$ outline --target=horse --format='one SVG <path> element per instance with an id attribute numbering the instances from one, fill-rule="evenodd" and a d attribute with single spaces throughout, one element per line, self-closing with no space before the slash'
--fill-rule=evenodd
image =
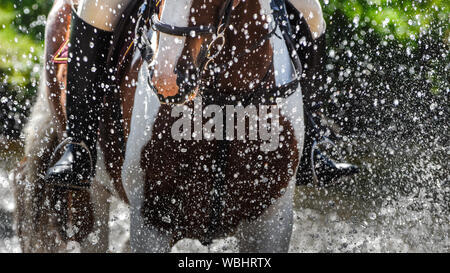
<path id="1" fill-rule="evenodd" d="M 42 175 L 51 163 L 53 150 L 64 137 L 65 116 L 64 111 L 66 65 L 51 62 L 53 55 L 68 36 L 71 4 L 69 0 L 56 0 L 48 18 L 43 82 L 24 133 L 26 137 L 25 156 L 16 173 L 15 179 L 18 231 L 23 251 L 29 252 L 64 251 L 69 240 L 80 241 L 82 251 L 105 252 L 108 247 L 109 198 L 115 195 L 130 206 L 130 243 L 132 252 L 167 252 L 178 241 L 184 238 L 197 239 L 207 245 L 214 239 L 233 235 L 238 237 L 239 251 L 256 252 L 288 252 L 293 222 L 293 200 L 296 175 L 304 141 L 303 105 L 300 85 L 286 89 L 289 96 L 273 100 L 263 92 L 253 92 L 258 88 L 262 90 L 275 90 L 294 82 L 295 73 L 288 47 L 279 28 L 272 25 L 272 8 L 269 0 L 249 1 L 209 1 L 206 5 L 203 0 L 163 1 L 157 16 L 152 17 L 157 42 L 153 60 L 146 60 L 138 50 L 129 55 L 136 19 L 125 15 L 112 55 L 117 56 L 116 86 L 111 94 L 119 97 L 122 118 L 117 121 L 117 114 L 106 97 L 99 131 L 98 164 L 92 190 L 68 192 L 46 187 Z M 261 150 L 268 141 L 247 136 L 221 139 L 216 125 L 213 139 L 206 136 L 209 120 L 196 119 L 195 112 L 220 122 L 221 109 L 242 107 L 256 103 L 262 104 L 261 97 L 274 112 L 268 115 L 270 122 L 278 119 L 280 129 L 276 150 Z M 173 126 L 179 121 L 181 112 L 184 118 L 193 114 L 183 126 L 180 140 L 173 136 Z M 201 127 L 200 134 L 193 134 L 187 129 L 189 122 L 196 128 Z M 227 28 L 221 29 L 217 18 L 225 19 Z M 251 132 L 253 127 L 245 123 L 243 132 Z M 211 105 L 216 107 L 207 114 L 201 113 Z M 175 104 L 169 100 L 175 97 L 179 101 Z"/>
<path id="2" fill-rule="evenodd" d="M 208 244 L 213 239 L 236 234 L 240 251 L 261 252 L 287 252 L 293 225 L 293 199 L 296 174 L 302 150 L 304 134 L 302 95 L 299 83 L 295 81 L 291 57 L 280 28 L 270 24 L 272 11 L 269 0 L 251 1 L 191 1 L 165 1 L 160 18 L 153 16 L 153 27 L 159 36 L 154 58 L 150 63 L 144 62 L 140 72 L 122 172 L 122 180 L 130 202 L 131 217 L 130 240 L 132 250 L 140 252 L 168 252 L 171 245 L 184 238 L 192 238 Z M 267 141 L 247 136 L 241 139 L 231 131 L 231 138 L 222 138 L 220 133 L 209 139 L 205 129 L 212 120 L 216 131 L 224 123 L 222 113 L 240 104 L 242 108 L 251 106 L 255 103 L 279 106 L 280 142 L 273 150 L 260 149 Z M 269 100 L 265 95 L 273 90 L 280 90 L 293 81 L 295 85 L 286 90 L 290 92 L 279 102 Z M 181 113 L 183 117 L 194 115 L 185 119 L 182 128 L 175 128 Z M 203 125 L 203 131 L 192 132 L 190 128 Z M 247 131 L 252 131 L 251 124 L 245 124 Z M 184 136 L 177 140 L 174 131 Z M 272 112 L 271 120 L 277 119 L 276 113 Z M 214 103 L 213 110 L 207 108 Z M 201 116 L 194 117 L 199 111 Z"/>

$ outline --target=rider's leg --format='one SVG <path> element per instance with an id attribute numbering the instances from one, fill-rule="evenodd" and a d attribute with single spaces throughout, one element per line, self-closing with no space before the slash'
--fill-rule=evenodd
<path id="1" fill-rule="evenodd" d="M 304 94 L 304 102 L 309 112 L 305 111 L 305 118 L 306 124 L 304 148 L 300 165 L 301 171 L 297 171 L 297 184 L 307 184 L 315 181 L 322 185 L 328 185 L 332 183 L 337 179 L 343 176 L 354 174 L 358 171 L 357 167 L 344 162 L 338 162 L 327 157 L 323 153 L 314 143 L 321 142 L 322 134 L 318 125 L 320 122 L 320 117 L 314 114 L 314 110 L 324 99 L 324 93 L 320 91 L 320 87 L 324 85 L 325 81 L 325 69 L 326 47 L 325 33 L 326 25 L 320 4 L 317 0 L 293 0 L 291 2 L 303 15 L 309 27 L 313 41 L 308 53 L 310 56 L 307 61 L 308 67 L 306 71 L 306 78 L 302 83 L 302 87 Z M 311 162 L 311 156 L 313 156 L 313 162 Z M 314 166 L 311 165 L 314 161 Z"/>
<path id="2" fill-rule="evenodd" d="M 72 11 L 71 32 L 69 40 L 69 57 L 67 79 L 67 92 L 66 103 L 68 144 L 64 153 L 55 164 L 48 170 L 45 179 L 48 184 L 73 189 L 89 187 L 91 178 L 95 170 L 99 112 L 104 93 L 104 84 L 107 78 L 106 67 L 108 49 L 111 44 L 112 35 L 111 31 L 117 21 L 122 8 L 118 6 L 119 1 L 124 7 L 129 0 L 86 0 L 80 1 L 79 12 Z M 93 6 L 102 16 L 102 20 L 95 16 L 92 10 Z M 103 12 L 107 11 L 108 15 Z"/>
<path id="3" fill-rule="evenodd" d="M 114 27 L 116 26 L 121 14 L 131 0 L 80 0 L 80 4 L 78 7 L 78 13 L 81 18 L 91 25 L 97 28 L 107 31 L 113 31 Z"/>

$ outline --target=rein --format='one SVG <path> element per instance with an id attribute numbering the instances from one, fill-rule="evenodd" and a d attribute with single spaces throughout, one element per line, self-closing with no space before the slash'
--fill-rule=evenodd
<path id="1" fill-rule="evenodd" d="M 175 36 L 183 36 L 185 37 L 190 36 L 194 36 L 197 34 L 215 34 L 217 31 L 215 26 L 211 25 L 206 26 L 190 27 L 181 27 L 175 26 L 161 22 L 159 19 L 157 14 L 153 14 L 151 18 L 152 25 L 152 29 L 163 33 Z"/>

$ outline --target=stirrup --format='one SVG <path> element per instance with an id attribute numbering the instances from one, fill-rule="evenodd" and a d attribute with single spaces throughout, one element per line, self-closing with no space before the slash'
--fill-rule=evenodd
<path id="1" fill-rule="evenodd" d="M 352 167 L 354 170 L 346 169 L 349 170 L 347 174 L 341 173 L 341 175 L 334 178 L 331 182 L 332 183 L 321 182 L 318 177 L 316 169 L 316 151 L 318 151 L 319 157 L 321 161 L 329 162 L 325 164 L 332 164 L 338 168 L 338 165 L 343 165 L 337 163 L 322 153 L 318 147 L 321 144 L 329 144 L 334 149 L 337 145 L 326 136 L 322 136 L 320 140 L 315 139 L 312 146 L 310 156 L 310 160 L 312 177 L 314 184 L 318 187 L 324 187 L 331 186 L 337 184 L 333 180 L 338 179 L 342 176 L 346 176 L 358 173 L 359 172 L 358 167 L 347 163 L 347 167 Z"/>
<path id="2" fill-rule="evenodd" d="M 50 162 L 54 162 L 55 158 L 57 155 L 58 151 L 59 151 L 64 147 L 68 145 L 74 145 L 82 147 L 87 153 L 89 157 L 90 168 L 90 172 L 88 173 L 92 174 L 94 170 L 93 158 L 90 150 L 87 145 L 83 142 L 79 142 L 73 141 L 72 137 L 67 137 L 56 147 L 50 158 Z M 86 187 L 74 185 L 71 185 L 71 188 L 76 189 L 85 189 Z"/>
<path id="3" fill-rule="evenodd" d="M 336 144 L 329 138 L 323 134 L 319 131 L 319 127 L 314 120 L 311 111 L 316 111 L 324 104 L 320 102 L 315 105 L 311 107 L 310 111 L 304 111 L 310 124 L 316 136 L 320 136 L 320 138 L 318 141 L 317 137 L 313 137 L 314 140 L 311 149 L 310 156 L 310 160 L 312 177 L 314 184 L 318 187 L 325 186 L 329 186 L 327 185 L 321 185 L 317 174 L 315 162 L 315 150 L 319 150 L 321 158 L 325 157 L 324 156 L 317 147 L 321 144 L 328 144 L 332 146 L 332 147 L 336 147 Z M 335 184 L 336 183 L 330 183 L 329 185 Z M 326 160 L 332 161 L 330 158 Z"/>

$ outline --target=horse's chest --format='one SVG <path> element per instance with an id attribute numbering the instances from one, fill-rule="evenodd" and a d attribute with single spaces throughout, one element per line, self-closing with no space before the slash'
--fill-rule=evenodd
<path id="1" fill-rule="evenodd" d="M 144 173 L 144 202 L 142 208 L 143 215 L 149 225 L 160 227 L 173 233 L 176 239 L 186 237 L 203 239 L 212 233 L 228 233 L 237 226 L 242 219 L 255 219 L 281 195 L 295 173 L 299 159 L 298 143 L 291 123 L 286 117 L 280 116 L 280 141 L 277 150 L 264 152 L 260 149 L 262 141 L 258 140 L 248 141 L 236 140 L 232 141 L 220 140 L 174 140 L 172 126 L 180 117 L 172 117 L 172 106 L 162 105 L 154 123 L 151 139 L 142 150 L 140 165 Z M 195 125 L 193 120 L 191 133 L 195 133 Z M 193 109 L 193 103 L 187 106 Z"/>

